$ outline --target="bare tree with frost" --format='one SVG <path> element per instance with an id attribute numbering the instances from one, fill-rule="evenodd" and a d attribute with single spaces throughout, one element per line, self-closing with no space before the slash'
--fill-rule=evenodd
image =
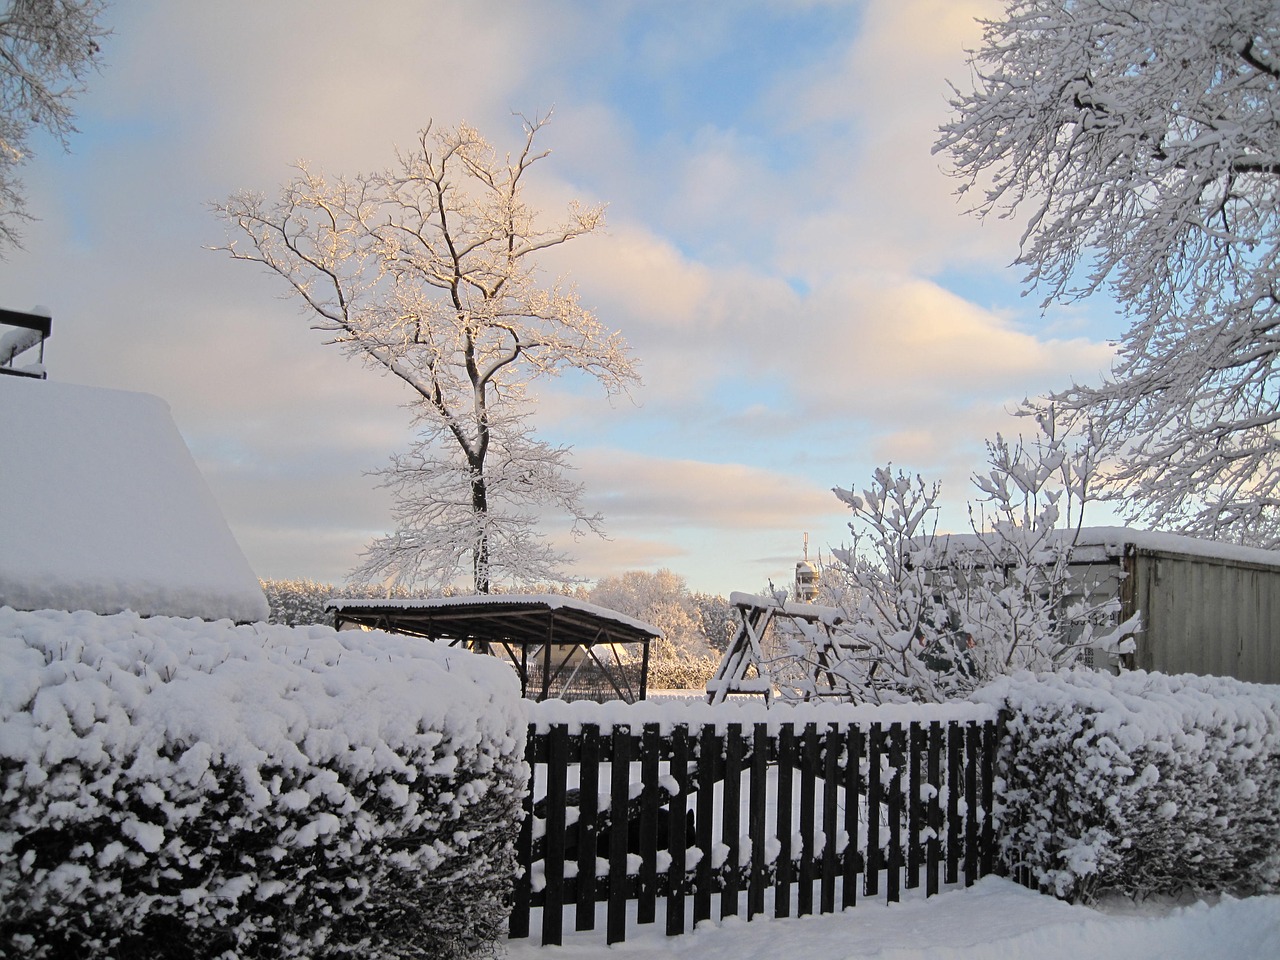
<path id="1" fill-rule="evenodd" d="M 98 65 L 101 41 L 108 32 L 99 21 L 105 5 L 97 0 L 8 0 L 0 14 L 0 248 L 19 245 L 18 225 L 30 219 L 18 170 L 34 153 L 28 142 L 36 128 L 42 128 L 66 147 L 69 135 L 75 131 L 72 104 L 76 96 L 84 91 L 87 74 Z"/>
<path id="2" fill-rule="evenodd" d="M 541 283 L 536 267 L 537 254 L 590 233 L 603 223 L 603 208 L 571 204 L 562 220 L 547 224 L 523 199 L 528 171 L 549 153 L 534 146 L 547 117 L 525 122 L 521 151 L 501 158 L 473 128 L 426 129 L 390 171 L 329 180 L 302 164 L 277 200 L 242 191 L 215 209 L 249 239 L 249 248 L 223 247 L 233 258 L 263 264 L 286 280 L 317 328 L 349 356 L 403 381 L 413 392 L 418 440 L 379 474 L 395 496 L 395 532 L 372 542 L 350 580 L 356 585 L 443 587 L 468 574 L 477 593 L 488 593 L 496 582 L 526 583 L 562 579 L 563 556 L 536 529 L 543 510 L 567 513 L 575 534 L 600 531 L 601 517 L 583 510 L 580 486 L 568 479 L 569 449 L 538 440 L 532 431 L 530 383 L 571 369 L 592 376 L 612 395 L 639 381 L 622 335 L 608 331 L 563 283 Z"/>
<path id="3" fill-rule="evenodd" d="M 943 127 L 935 149 L 949 152 L 958 175 L 982 193 L 975 210 L 982 216 L 1027 214 L 1018 263 L 1049 301 L 1076 299 L 1106 289 L 1131 318 L 1114 370 L 1099 387 L 1076 386 L 1050 399 L 1065 413 L 1076 412 L 1099 425 L 1117 467 L 1110 477 L 1112 496 L 1129 498 L 1130 515 L 1185 532 L 1270 547 L 1280 545 L 1280 371 L 1280 243 L 1280 20 L 1274 0 L 1010 0 L 1003 19 L 984 22 L 984 43 L 971 57 L 974 92 L 954 91 L 954 119 Z"/>

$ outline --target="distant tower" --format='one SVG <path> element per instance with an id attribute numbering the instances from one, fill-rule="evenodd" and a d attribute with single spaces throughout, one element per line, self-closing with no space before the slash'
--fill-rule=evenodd
<path id="1" fill-rule="evenodd" d="M 819 572 L 818 565 L 808 559 L 808 544 L 809 536 L 807 531 L 804 535 L 804 559 L 796 564 L 794 597 L 800 602 L 812 602 L 818 595 Z"/>

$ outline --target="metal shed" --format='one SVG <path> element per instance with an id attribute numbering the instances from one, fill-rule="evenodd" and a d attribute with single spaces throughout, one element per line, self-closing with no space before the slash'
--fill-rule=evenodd
<path id="1" fill-rule="evenodd" d="M 1088 579 L 1091 590 L 1115 590 L 1121 600 L 1123 618 L 1140 611 L 1144 623 L 1128 665 L 1151 671 L 1228 676 L 1251 682 L 1280 684 L 1280 552 L 1238 546 L 1165 533 L 1108 527 L 1083 529 L 1074 551 L 1072 568 Z"/>
<path id="2" fill-rule="evenodd" d="M 431 599 L 330 599 L 325 610 L 333 613 L 335 629 L 380 629 L 508 658 L 520 678 L 522 696 L 541 701 L 550 698 L 636 701 L 646 698 L 650 642 L 663 635 L 656 628 L 622 614 L 567 597 L 555 595 L 482 595 Z M 640 647 L 639 659 L 622 656 L 618 647 Z"/>

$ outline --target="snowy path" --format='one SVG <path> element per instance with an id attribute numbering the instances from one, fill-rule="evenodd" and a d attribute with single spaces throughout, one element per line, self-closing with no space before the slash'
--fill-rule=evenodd
<path id="1" fill-rule="evenodd" d="M 922 896 L 892 905 L 872 900 L 842 914 L 785 920 L 736 920 L 702 925 L 694 933 L 674 938 L 665 937 L 660 926 L 639 928 L 626 943 L 606 948 L 602 929 L 592 933 L 566 932 L 564 946 L 543 948 L 526 940 L 508 943 L 509 960 L 562 960 L 606 956 L 613 960 L 673 958 L 712 960 L 986 960 L 1262 960 L 1280 959 L 1280 896 L 1223 901 L 1213 906 L 1200 903 L 1185 907 L 1120 904 L 1103 911 L 1063 903 L 997 878 L 987 878 L 971 888 L 949 891 L 926 902 Z"/>

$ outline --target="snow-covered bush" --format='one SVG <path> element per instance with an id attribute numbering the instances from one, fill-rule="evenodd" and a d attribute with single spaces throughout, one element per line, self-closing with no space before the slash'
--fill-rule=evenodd
<path id="1" fill-rule="evenodd" d="M 450 957 L 481 946 L 499 931 L 515 862 L 513 848 L 526 772 L 522 757 L 526 718 L 512 671 L 496 660 L 383 633 L 170 619 L 55 612 L 23 613 L 0 607 L 0 955 L 37 957 Z"/>
<path id="2" fill-rule="evenodd" d="M 1054 670 L 1072 667 L 1087 650 L 1114 648 L 1137 623 L 1114 626 L 1119 600 L 1077 596 L 1070 565 L 1094 471 L 1092 441 L 1061 434 L 1050 417 L 1041 417 L 1041 435 L 1030 443 L 1010 442 L 999 436 L 987 444 L 988 469 L 972 477 L 979 496 L 969 507 L 971 534 L 955 535 L 938 533 L 941 486 L 887 467 L 876 470 L 871 484 L 859 494 L 836 487 L 835 494 L 854 512 L 851 546 L 834 551 L 838 563 L 832 574 L 844 576 L 845 655 L 832 671 L 862 698 L 876 703 L 896 700 L 939 701 L 964 696 L 998 676 L 1021 670 Z"/>
<path id="3" fill-rule="evenodd" d="M 1028 672 L 997 680 L 974 697 L 1008 712 L 998 762 L 996 815 L 1003 859 L 1011 869 L 1025 868 L 1033 881 L 1062 897 L 1085 901 L 1109 890 L 1137 896 L 1186 890 L 1249 893 L 1280 890 L 1280 687 L 1251 684 L 1225 678 L 1133 672 L 1115 676 L 1086 669 L 1036 677 Z"/>

